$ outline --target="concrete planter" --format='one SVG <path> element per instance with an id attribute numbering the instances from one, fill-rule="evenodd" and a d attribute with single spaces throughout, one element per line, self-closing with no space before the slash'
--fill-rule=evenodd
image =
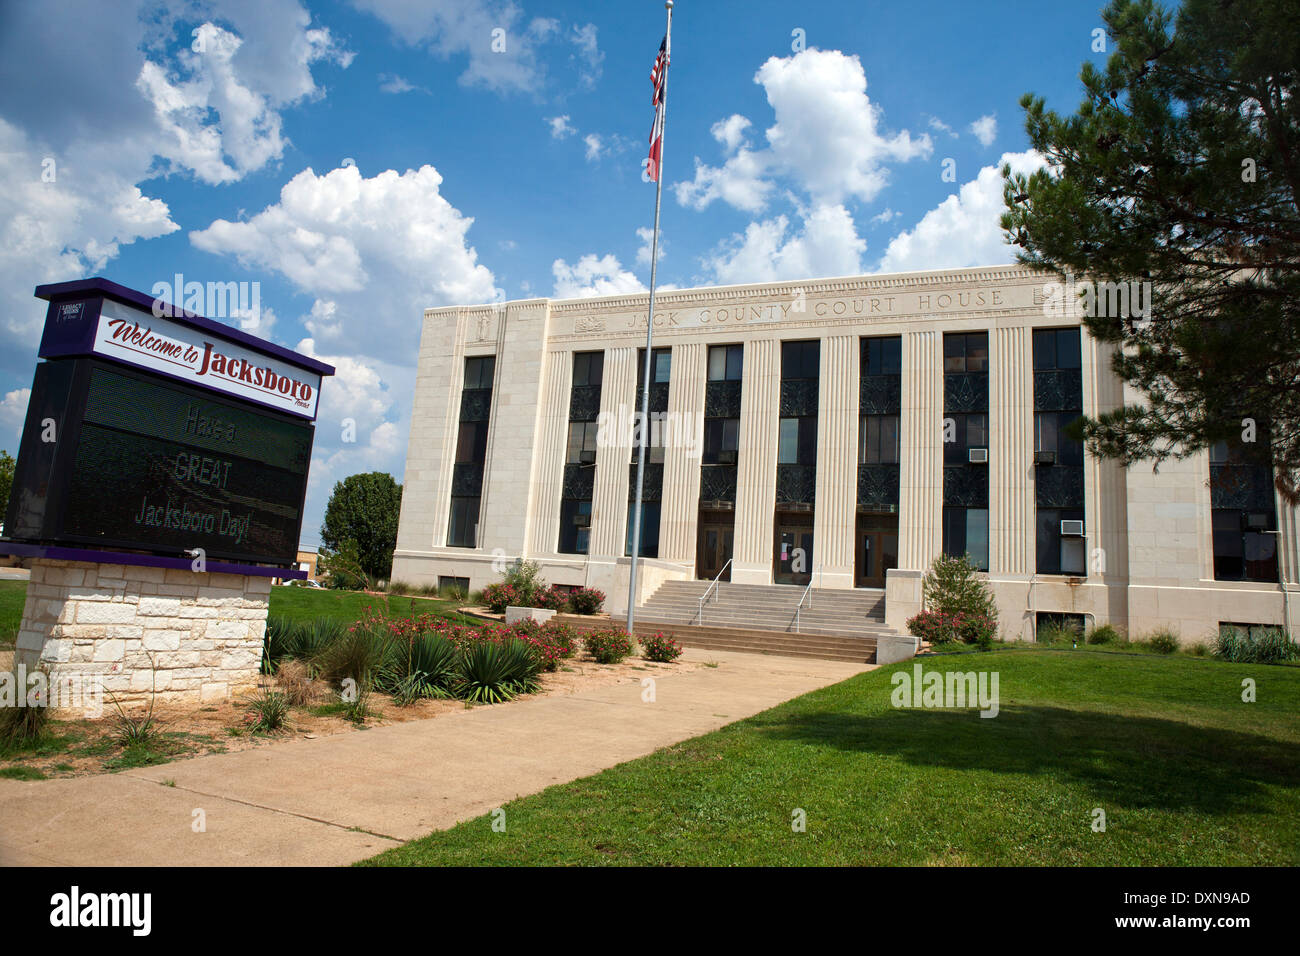
<path id="1" fill-rule="evenodd" d="M 508 606 L 505 613 L 505 624 L 512 624 L 522 621 L 532 621 L 538 624 L 543 624 L 555 615 L 556 611 L 551 609 Z"/>

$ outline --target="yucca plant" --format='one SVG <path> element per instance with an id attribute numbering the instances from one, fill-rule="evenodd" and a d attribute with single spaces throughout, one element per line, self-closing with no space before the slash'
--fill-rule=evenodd
<path id="1" fill-rule="evenodd" d="M 49 700 L 29 701 L 29 689 L 20 685 L 16 675 L 11 672 L 9 676 L 15 692 L 14 706 L 0 708 L 0 750 L 19 749 L 37 742 L 45 735 L 50 716 Z M 35 675 L 29 675 L 29 680 Z"/>
<path id="2" fill-rule="evenodd" d="M 335 637 L 318 650 L 312 659 L 319 677 L 334 684 L 350 678 L 360 685 L 370 685 L 382 671 L 390 651 L 390 635 L 376 629 L 358 626 L 354 629 L 341 629 Z"/>
<path id="3" fill-rule="evenodd" d="M 496 703 L 512 699 L 519 693 L 530 693 L 539 688 L 537 678 L 539 663 L 532 649 L 522 641 L 513 638 L 498 642 L 485 640 L 472 642 L 464 649 L 460 663 L 459 696 L 471 702 Z"/>

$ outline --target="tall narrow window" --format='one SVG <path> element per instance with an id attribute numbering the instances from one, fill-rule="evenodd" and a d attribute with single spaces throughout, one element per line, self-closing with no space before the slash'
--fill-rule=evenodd
<path id="1" fill-rule="evenodd" d="M 490 423 L 491 400 L 495 369 L 495 356 L 474 356 L 465 358 L 458 427 L 454 451 L 452 491 L 446 545 L 452 547 L 475 548 L 479 545 L 479 516 Z"/>
<path id="2" fill-rule="evenodd" d="M 560 527 L 556 551 L 565 554 L 585 554 L 589 553 L 595 465 L 598 456 L 599 414 L 603 376 L 604 352 L 574 352 L 569 410 L 569 424 L 560 508 Z"/>

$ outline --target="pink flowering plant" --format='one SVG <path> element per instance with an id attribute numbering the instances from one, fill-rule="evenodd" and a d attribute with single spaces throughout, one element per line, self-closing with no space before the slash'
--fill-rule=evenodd
<path id="1" fill-rule="evenodd" d="M 640 636 L 638 640 L 642 648 L 642 656 L 648 660 L 663 663 L 669 663 L 676 660 L 682 653 L 682 645 L 672 637 L 661 632 L 657 632 L 653 634 Z"/>

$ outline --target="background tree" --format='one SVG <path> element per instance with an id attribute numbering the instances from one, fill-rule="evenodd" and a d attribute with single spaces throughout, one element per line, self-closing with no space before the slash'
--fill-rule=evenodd
<path id="1" fill-rule="evenodd" d="M 336 484 L 326 508 L 324 521 L 320 533 L 323 546 L 328 552 L 348 555 L 370 579 L 387 579 L 391 572 L 393 551 L 395 547 L 402 489 L 390 474 L 379 472 L 352 475 Z"/>
<path id="2" fill-rule="evenodd" d="M 1049 168 L 1026 176 L 1003 169 L 1006 206 L 1001 223 L 1022 262 L 1058 274 L 1114 282 L 1150 281 L 1154 307 L 1148 321 L 1116 314 L 1084 317 L 1092 336 L 1119 345 L 1113 369 L 1143 395 L 1142 402 L 1086 420 L 1078 431 L 1093 454 L 1131 462 L 1185 457 L 1220 440 L 1242 440 L 1243 418 L 1256 421 L 1259 441 L 1245 449 L 1259 461 L 1272 464 L 1278 489 L 1294 503 L 1300 481 L 1300 221 L 1296 202 L 1300 177 L 1300 0 L 1185 0 L 1176 18 L 1150 0 L 1115 0 L 1102 12 L 1112 51 L 1104 70 L 1085 63 L 1080 73 L 1086 96 L 1075 114 L 1063 117 L 1045 108 L 1044 100 L 1029 93 L 1022 99 L 1030 141 L 1048 160 Z"/>
<path id="3" fill-rule="evenodd" d="M 0 450 L 0 522 L 2 522 L 12 488 L 15 466 L 15 460 L 6 450 Z"/>

